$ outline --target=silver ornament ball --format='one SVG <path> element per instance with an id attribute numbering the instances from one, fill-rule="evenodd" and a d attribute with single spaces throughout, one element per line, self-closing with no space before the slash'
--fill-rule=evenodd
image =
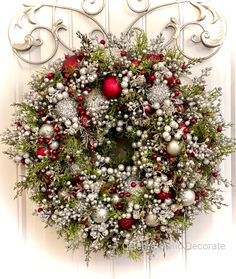
<path id="1" fill-rule="evenodd" d="M 174 140 L 172 140 L 167 146 L 167 151 L 170 155 L 175 156 L 179 155 L 181 151 L 181 145 L 178 141 Z"/>
<path id="2" fill-rule="evenodd" d="M 147 225 L 151 227 L 156 227 L 158 223 L 158 219 L 157 215 L 152 213 L 148 213 L 145 219 Z"/>
<path id="3" fill-rule="evenodd" d="M 186 190 L 185 189 L 181 195 L 182 201 L 182 202 L 184 206 L 188 206 L 192 205 L 195 201 L 195 195 L 194 191 L 193 191 L 189 189 Z"/>

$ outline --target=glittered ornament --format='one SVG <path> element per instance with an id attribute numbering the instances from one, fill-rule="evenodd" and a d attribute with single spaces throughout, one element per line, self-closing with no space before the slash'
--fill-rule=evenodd
<path id="1" fill-rule="evenodd" d="M 122 90 L 121 86 L 118 80 L 113 76 L 109 76 L 111 77 L 108 77 L 103 81 L 102 88 L 103 95 L 109 99 L 114 99 L 118 98 L 121 94 Z"/>
<path id="2" fill-rule="evenodd" d="M 62 118 L 63 117 L 67 119 L 73 119 L 73 118 L 78 116 L 78 112 L 77 111 L 75 102 L 71 100 L 67 99 L 63 99 L 63 100 L 57 103 L 55 107 L 56 111 L 58 116 Z"/>
<path id="3" fill-rule="evenodd" d="M 181 195 L 182 201 L 184 206 L 187 206 L 192 205 L 195 201 L 195 192 L 189 189 L 186 190 L 185 189 Z"/>
<path id="4" fill-rule="evenodd" d="M 163 103 L 165 99 L 169 98 L 170 94 L 170 92 L 169 88 L 166 84 L 162 83 L 158 83 L 160 84 L 154 85 L 148 90 L 147 94 L 147 98 L 149 102 L 153 105 L 156 103 Z"/>
<path id="5" fill-rule="evenodd" d="M 129 229 L 134 225 L 135 221 L 132 217 L 130 218 L 121 218 L 118 222 L 119 227 L 124 230 L 128 230 Z"/>
<path id="6" fill-rule="evenodd" d="M 40 136 L 42 136 L 44 138 L 50 138 L 52 137 L 54 133 L 54 129 L 52 125 L 48 124 L 44 124 L 40 127 L 39 132 Z"/>
<path id="7" fill-rule="evenodd" d="M 94 112 L 100 113 L 98 112 L 100 111 L 102 106 L 103 106 L 106 99 L 102 94 L 102 92 L 94 90 L 87 96 L 86 97 L 86 101 L 85 99 L 87 110 L 89 113 Z"/>
<path id="8" fill-rule="evenodd" d="M 180 154 L 181 150 L 181 145 L 178 141 L 174 140 L 172 140 L 167 146 L 167 150 L 168 154 L 172 156 L 176 156 Z"/>
<path id="9" fill-rule="evenodd" d="M 74 55 L 70 56 L 66 56 L 66 57 L 63 63 L 62 67 L 63 71 L 67 71 L 65 72 L 71 71 L 75 69 L 78 69 L 79 67 L 79 59 L 77 55 Z"/>
<path id="10" fill-rule="evenodd" d="M 100 208 L 99 209 L 98 208 L 92 217 L 93 219 L 96 223 L 101 223 L 105 222 L 108 218 L 108 210 L 105 208 Z"/>
<path id="11" fill-rule="evenodd" d="M 152 213 L 148 213 L 145 219 L 146 224 L 151 227 L 156 227 L 158 223 L 158 218 L 156 214 Z"/>

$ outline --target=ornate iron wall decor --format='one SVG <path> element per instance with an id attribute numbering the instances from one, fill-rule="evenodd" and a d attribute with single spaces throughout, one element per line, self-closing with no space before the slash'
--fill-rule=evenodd
<path id="1" fill-rule="evenodd" d="M 82 0 L 80 9 L 58 5 L 41 4 L 37 6 L 25 5 L 23 11 L 14 17 L 9 26 L 9 40 L 15 54 L 22 60 L 27 63 L 34 64 L 44 64 L 54 57 L 60 45 L 69 51 L 74 50 L 63 41 L 60 35 L 62 30 L 69 32 L 68 28 L 64 23 L 62 19 L 56 19 L 58 10 L 70 11 L 74 16 L 85 17 L 93 22 L 95 27 L 89 34 L 92 38 L 101 37 L 107 37 L 108 31 L 95 17 L 104 11 L 106 4 L 106 0 Z M 184 0 L 168 2 L 163 4 L 152 6 L 149 0 L 126 0 L 127 5 L 131 13 L 135 13 L 136 17 L 126 29 L 120 31 L 127 36 L 130 30 L 135 28 L 139 20 L 152 14 L 157 12 L 157 22 L 158 20 L 158 13 L 164 8 L 169 8 L 175 6 L 178 8 L 192 8 L 195 12 L 196 18 L 187 22 L 181 23 L 174 17 L 170 17 L 169 22 L 163 27 L 171 33 L 171 38 L 165 42 L 166 46 L 175 43 L 183 52 L 186 57 L 191 59 L 191 55 L 185 52 L 184 44 L 190 41 L 195 45 L 200 46 L 208 50 L 205 56 L 199 58 L 207 59 L 213 56 L 221 47 L 225 37 L 226 31 L 226 24 L 224 18 L 216 11 L 208 5 L 199 1 L 192 1 Z M 45 31 L 49 33 L 53 47 L 51 53 L 40 61 L 33 61 L 24 55 L 35 49 L 40 49 L 46 43 L 40 36 L 40 32 L 36 31 Z M 36 14 L 46 8 L 51 9 L 52 15 L 52 22 L 51 26 L 43 26 L 37 23 Z M 23 35 L 24 41 L 15 41 L 15 33 Z M 184 40 L 180 43 L 179 37 L 188 29 L 189 36 L 184 36 Z M 136 3 L 145 5 L 142 9 L 137 9 Z M 212 32 L 212 27 L 217 27 L 217 34 Z M 27 30 L 22 27 L 27 25 Z M 77 30 L 80 29 L 78 23 Z"/>

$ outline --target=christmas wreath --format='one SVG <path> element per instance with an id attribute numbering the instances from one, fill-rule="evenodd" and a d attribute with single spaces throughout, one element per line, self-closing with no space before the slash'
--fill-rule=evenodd
<path id="1" fill-rule="evenodd" d="M 199 61 L 186 61 L 181 52 L 176 48 L 164 49 L 162 36 L 157 37 L 149 42 L 144 33 L 130 33 L 128 38 L 109 35 L 106 40 L 92 41 L 85 35 L 78 34 L 81 40 L 81 47 L 73 53 L 53 62 L 32 77 L 30 92 L 26 94 L 23 101 L 17 104 L 13 128 L 6 131 L 2 140 L 12 147 L 6 153 L 17 163 L 24 166 L 26 171 L 24 178 L 16 184 L 17 196 L 27 189 L 36 206 L 35 211 L 48 226 L 53 226 L 61 237 L 65 238 L 67 247 L 75 249 L 82 244 L 85 248 L 86 259 L 88 260 L 91 252 L 102 251 L 106 257 L 126 253 L 133 258 L 140 256 L 144 250 L 150 254 L 157 247 L 165 248 L 171 240 L 179 241 L 184 230 L 191 225 L 196 214 L 218 208 L 223 204 L 220 183 L 229 184 L 220 174 L 219 165 L 226 156 L 234 150 L 235 142 L 224 135 L 223 130 L 228 126 L 221 117 L 220 106 L 221 87 L 207 90 L 205 79 L 210 69 L 204 69 L 199 77 L 190 78 L 190 67 Z"/>

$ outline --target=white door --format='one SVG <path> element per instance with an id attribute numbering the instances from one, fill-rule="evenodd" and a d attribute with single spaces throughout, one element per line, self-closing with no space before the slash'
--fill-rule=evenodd
<path id="1" fill-rule="evenodd" d="M 55 232 L 50 228 L 45 229 L 39 218 L 32 216 L 33 206 L 25 194 L 20 198 L 14 200 L 14 183 L 20 179 L 23 170 L 19 169 L 1 153 L 0 167 L 1 171 L 0 200 L 0 253 L 1 257 L 0 266 L 0 272 L 1 278 L 72 278 L 108 278 L 112 279 L 135 278 L 182 278 L 189 274 L 192 278 L 207 277 L 219 278 L 231 273 L 227 278 L 233 278 L 234 268 L 233 259 L 236 255 L 235 248 L 236 218 L 236 187 L 225 189 L 224 196 L 228 206 L 212 214 L 198 216 L 193 227 L 183 237 L 183 248 L 173 246 L 168 250 L 164 258 L 162 251 L 157 251 L 156 256 L 151 259 L 145 256 L 139 261 L 134 262 L 124 257 L 107 260 L 100 254 L 94 255 L 88 267 L 86 266 L 82 249 L 74 253 L 66 251 L 63 240 L 58 240 Z M 60 30 L 60 37 L 66 45 L 72 48 L 76 48 L 78 41 L 75 34 L 77 30 L 87 33 L 97 28 L 96 23 L 74 11 L 51 6 L 49 5 L 61 5 L 81 10 L 97 20 L 104 29 L 118 35 L 127 30 L 128 26 L 147 8 L 151 9 L 168 1 L 158 0 L 81 0 L 35 1 L 31 0 L 32 5 L 46 3 L 50 6 L 41 8 L 36 13 L 35 21 L 41 25 L 49 27 L 59 19 L 63 19 L 63 23 L 68 27 L 68 31 Z M 11 19 L 18 13 L 22 11 L 22 1 L 8 0 L 1 7 L 1 18 L 0 47 L 1 51 L 0 84 L 0 106 L 1 132 L 9 126 L 13 110 L 10 104 L 20 99 L 26 90 L 31 74 L 38 70 L 40 66 L 26 63 L 13 54 L 8 38 L 8 26 Z M 222 109 L 225 119 L 230 122 L 235 123 L 235 66 L 235 51 L 236 43 L 234 32 L 236 22 L 234 13 L 231 6 L 224 1 L 207 1 L 226 17 L 228 28 L 228 33 L 223 46 L 217 54 L 194 69 L 194 73 L 199 73 L 200 69 L 206 67 L 213 67 L 212 73 L 209 79 L 209 87 L 222 86 L 224 92 Z M 151 38 L 160 32 L 173 16 L 180 24 L 195 20 L 198 14 L 196 9 L 180 2 L 190 1 L 173 1 L 176 5 L 167 6 L 145 16 L 138 20 L 135 26 L 144 29 Z M 24 55 L 24 59 L 37 62 L 50 57 L 53 51 L 55 42 L 48 31 L 40 29 L 33 34 L 44 39 L 46 47 L 39 48 Z M 188 54 L 195 56 L 207 56 L 210 52 L 199 45 L 195 46 L 186 39 L 190 34 L 192 25 L 179 37 L 179 43 Z M 236 185 L 235 162 L 234 154 L 222 164 L 224 175 Z M 19 28 L 11 40 L 23 43 L 24 32 Z M 67 50 L 61 43 L 55 57 L 61 57 Z M 33 28 L 22 19 L 23 29 Z M 227 133 L 235 138 L 235 126 Z M 204 24 L 210 25 L 211 14 L 207 12 L 210 17 Z M 166 37 L 170 36 L 171 32 L 166 32 Z M 1 145 L 1 151 L 7 148 Z"/>

